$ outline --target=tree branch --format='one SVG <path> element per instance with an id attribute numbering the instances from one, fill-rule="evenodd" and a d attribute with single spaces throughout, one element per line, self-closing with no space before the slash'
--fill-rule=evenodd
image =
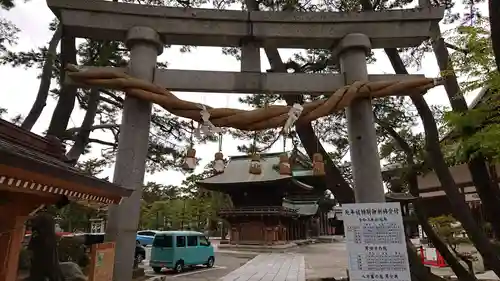
<path id="1" fill-rule="evenodd" d="M 467 54 L 470 52 L 466 49 L 464 49 L 457 46 L 453 45 L 450 43 L 444 42 L 444 43 L 446 47 L 456 51 L 458 51 L 465 54 Z"/>
<path id="2" fill-rule="evenodd" d="M 110 91 L 109 90 L 101 89 L 100 88 L 101 93 L 102 93 L 108 96 L 116 102 L 122 104 L 123 104 L 124 100 L 124 99 L 116 95 Z"/>
<path id="3" fill-rule="evenodd" d="M 99 124 L 101 125 L 96 125 L 92 126 L 87 130 L 92 131 L 100 129 L 109 129 L 118 128 L 119 126 L 119 124 Z M 73 135 L 80 132 L 80 131 L 85 130 L 85 129 L 82 122 L 82 126 L 80 127 L 76 127 L 66 130 L 65 135 Z"/>
<path id="4" fill-rule="evenodd" d="M 69 151 L 66 155 L 68 159 L 71 164 L 75 165 L 80 157 L 84 152 L 92 129 L 99 104 L 100 92 L 98 89 L 92 89 L 89 96 L 87 110 L 81 125 L 75 138 L 75 142 Z"/>
<path id="5" fill-rule="evenodd" d="M 74 37 L 67 37 L 61 39 L 61 65 L 60 76 L 61 88 L 57 104 L 52 116 L 47 133 L 48 134 L 62 139 L 66 130 L 70 117 L 75 105 L 75 101 L 77 93 L 77 87 L 72 85 L 65 84 L 65 73 L 64 66 L 68 64 L 76 64 L 77 60 L 76 42 Z"/>
<path id="6" fill-rule="evenodd" d="M 115 106 L 119 108 L 122 108 L 123 106 L 123 104 L 115 101 L 111 99 L 104 97 L 102 97 L 101 95 L 100 100 L 109 104 L 113 106 Z"/>
<path id="7" fill-rule="evenodd" d="M 62 28 L 61 24 L 59 24 L 50 41 L 47 51 L 47 55 L 43 64 L 39 87 L 36 98 L 34 102 L 30 111 L 22 123 L 21 127 L 26 130 L 31 130 L 34 125 L 40 116 L 46 104 L 50 88 L 54 63 L 57 53 L 57 47 L 61 39 L 62 32 Z"/>
<path id="8" fill-rule="evenodd" d="M 95 143 L 107 146 L 110 146 L 114 148 L 117 148 L 117 143 L 115 142 L 109 142 L 97 139 L 89 138 L 88 144 L 89 143 Z"/>

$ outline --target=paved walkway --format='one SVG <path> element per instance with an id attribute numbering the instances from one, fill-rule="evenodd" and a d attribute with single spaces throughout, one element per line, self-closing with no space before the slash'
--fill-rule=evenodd
<path id="1" fill-rule="evenodd" d="M 274 254 L 261 254 L 256 257 L 241 267 L 222 278 L 221 281 L 305 281 L 305 260 L 303 255 L 297 254 Z"/>

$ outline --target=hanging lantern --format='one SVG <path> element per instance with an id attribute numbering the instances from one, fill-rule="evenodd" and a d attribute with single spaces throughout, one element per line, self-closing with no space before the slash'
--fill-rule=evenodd
<path id="1" fill-rule="evenodd" d="M 216 154 L 215 152 L 214 169 L 217 174 L 222 173 L 223 173 L 225 169 L 225 165 L 223 157 L 223 153 L 221 152 L 217 152 Z"/>
<path id="2" fill-rule="evenodd" d="M 251 159 L 249 171 L 252 174 L 258 175 L 262 172 L 260 160 L 260 155 L 258 154 L 253 154 L 251 157 Z"/>
<path id="3" fill-rule="evenodd" d="M 186 156 L 183 163 L 182 168 L 187 171 L 191 171 L 195 169 L 196 165 L 196 150 L 192 148 L 189 148 L 187 151 Z"/>
<path id="4" fill-rule="evenodd" d="M 322 154 L 318 153 L 315 153 L 313 156 L 313 175 L 325 175 L 324 165 L 323 158 Z"/>
<path id="5" fill-rule="evenodd" d="M 291 167 L 289 162 L 289 158 L 287 154 L 285 153 L 280 156 L 279 169 L 279 173 L 282 175 L 291 175 Z"/>

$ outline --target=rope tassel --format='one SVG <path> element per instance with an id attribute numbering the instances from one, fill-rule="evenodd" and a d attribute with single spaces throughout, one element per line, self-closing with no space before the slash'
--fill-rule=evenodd
<path id="1" fill-rule="evenodd" d="M 260 155 L 258 154 L 253 154 L 251 158 L 250 164 L 249 171 L 251 174 L 260 175 L 262 172 L 261 164 L 260 160 Z"/>
<path id="2" fill-rule="evenodd" d="M 183 163 L 182 168 L 187 171 L 192 171 L 195 169 L 196 165 L 196 150 L 192 148 L 189 148 L 187 151 L 186 156 Z"/>
<path id="3" fill-rule="evenodd" d="M 285 153 L 280 156 L 279 169 L 279 173 L 282 175 L 291 175 L 292 173 L 288 155 Z"/>
<path id="4" fill-rule="evenodd" d="M 225 169 L 225 166 L 223 154 L 222 152 L 219 152 L 215 153 L 214 167 L 214 171 L 218 174 L 223 173 Z"/>
<path id="5" fill-rule="evenodd" d="M 313 156 L 313 175 L 319 175 L 317 176 L 325 175 L 325 172 L 323 158 L 322 154 L 318 153 L 315 153 Z"/>

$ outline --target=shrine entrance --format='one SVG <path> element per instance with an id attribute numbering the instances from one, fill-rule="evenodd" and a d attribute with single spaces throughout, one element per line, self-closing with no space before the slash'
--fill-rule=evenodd
<path id="1" fill-rule="evenodd" d="M 102 1 L 48 0 L 48 4 L 63 25 L 63 36 L 68 36 L 125 42 L 130 51 L 129 68 L 92 68 L 68 66 L 68 76 L 65 82 L 84 87 L 112 88 L 126 93 L 114 179 L 115 183 L 137 189 L 133 196 L 118 207 L 110 208 L 107 235 L 117 241 L 114 281 L 129 281 L 133 271 L 125 265 L 132 264 L 134 232 L 138 225 L 140 201 L 140 187 L 143 182 L 152 102 L 161 106 L 173 114 L 199 122 L 208 133 L 217 131 L 217 127 L 229 127 L 249 131 L 257 131 L 272 128 L 282 128 L 286 132 L 295 122 L 297 126 L 338 111 L 346 110 L 356 201 L 361 203 L 385 201 L 371 103 L 371 99 L 396 95 L 420 95 L 438 84 L 438 80 L 415 75 L 367 75 L 366 56 L 372 49 L 409 47 L 418 45 L 431 36 L 431 26 L 438 23 L 444 15 L 444 8 L 432 8 L 344 13 L 332 12 L 313 13 L 293 12 L 225 11 L 206 9 L 163 7 Z M 155 69 L 157 56 L 162 53 L 164 44 L 175 45 L 241 47 L 241 72 L 221 72 L 163 69 Z M 260 48 L 275 50 L 279 48 L 331 49 L 340 66 L 340 72 L 336 74 L 310 73 L 261 73 Z M 169 91 L 235 93 L 269 93 L 277 95 L 301 95 L 305 93 L 325 98 L 308 103 L 285 106 L 276 105 L 249 111 L 211 107 L 181 100 Z M 266 181 L 265 174 L 259 173 L 259 157 L 254 155 L 250 162 L 249 177 Z M 308 155 L 315 164 L 314 171 L 324 171 L 321 155 Z"/>

